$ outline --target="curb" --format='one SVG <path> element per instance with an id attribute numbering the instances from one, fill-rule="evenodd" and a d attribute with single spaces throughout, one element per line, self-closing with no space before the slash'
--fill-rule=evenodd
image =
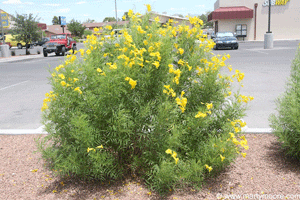
<path id="1" fill-rule="evenodd" d="M 8 58 L 0 58 L 0 63 L 15 62 L 26 60 L 30 60 L 38 58 L 42 58 L 43 57 L 42 54 L 37 54 L 39 55 L 31 55 L 27 56 L 29 55 L 25 56 L 27 55 L 21 56 L 15 56 L 17 57 L 13 56 Z"/>
<path id="2" fill-rule="evenodd" d="M 44 126 L 42 126 L 36 129 L 0 129 L 0 135 L 26 135 L 39 134 L 43 135 L 49 134 L 45 131 L 44 130 Z M 246 134 L 273 134 L 271 128 L 252 128 L 244 127 L 243 129 L 242 127 L 242 132 L 244 132 Z"/>

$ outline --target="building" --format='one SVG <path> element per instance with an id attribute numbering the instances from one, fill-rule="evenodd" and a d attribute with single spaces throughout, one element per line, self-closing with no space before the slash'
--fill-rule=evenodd
<path id="1" fill-rule="evenodd" d="M 208 21 L 213 21 L 215 32 L 222 32 L 226 31 L 235 32 L 240 40 L 253 40 L 264 41 L 264 35 L 268 30 L 268 26 L 269 0 L 217 0 L 214 5 L 214 10 L 208 17 Z M 300 5 L 299 0 L 271 0 L 271 24 L 270 29 L 274 36 L 274 40 L 287 39 L 300 39 Z"/>
<path id="2" fill-rule="evenodd" d="M 170 19 L 178 23 L 174 23 L 173 26 L 186 25 L 188 25 L 191 29 L 192 27 L 191 23 L 190 23 L 188 18 L 184 18 L 176 16 L 173 16 L 165 14 L 160 14 L 152 11 L 151 14 L 152 14 L 150 20 L 150 21 L 154 21 L 154 19 L 158 16 L 160 20 L 159 23 L 161 23 L 163 25 L 167 23 Z"/>
<path id="3" fill-rule="evenodd" d="M 46 36 L 46 37 L 50 37 L 51 35 L 55 35 L 63 33 L 63 29 L 62 29 L 61 25 L 47 25 L 47 29 L 45 31 L 44 29 Z M 64 28 L 64 33 L 66 33 L 71 34 L 70 30 L 69 32 L 66 25 Z"/>

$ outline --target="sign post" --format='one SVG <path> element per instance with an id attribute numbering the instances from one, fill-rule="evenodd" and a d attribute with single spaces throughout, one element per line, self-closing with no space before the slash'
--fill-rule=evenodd
<path id="1" fill-rule="evenodd" d="M 270 29 L 271 17 L 271 0 L 269 0 L 269 6 L 268 21 L 268 32 L 265 33 L 264 38 L 264 49 L 273 49 L 273 35 Z"/>
<path id="2" fill-rule="evenodd" d="M 66 17 L 64 16 L 59 16 L 59 18 L 60 24 L 63 30 L 63 34 L 64 32 L 64 28 L 66 24 Z"/>

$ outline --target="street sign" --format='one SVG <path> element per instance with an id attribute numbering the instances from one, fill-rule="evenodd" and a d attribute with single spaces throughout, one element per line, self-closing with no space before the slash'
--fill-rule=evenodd
<path id="1" fill-rule="evenodd" d="M 67 17 L 63 16 L 58 17 L 60 18 L 60 25 L 66 25 L 66 18 Z"/>
<path id="2" fill-rule="evenodd" d="M 9 20 L 8 13 L 7 13 L 3 11 L 1 11 L 2 25 L 3 28 L 9 28 Z"/>

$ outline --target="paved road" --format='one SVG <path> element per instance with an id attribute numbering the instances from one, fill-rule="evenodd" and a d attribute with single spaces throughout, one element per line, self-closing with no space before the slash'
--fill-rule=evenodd
<path id="1" fill-rule="evenodd" d="M 230 53 L 231 59 L 227 62 L 232 65 L 234 69 L 238 69 L 245 73 L 244 86 L 241 90 L 242 94 L 254 96 L 255 99 L 249 104 L 250 108 L 247 113 L 248 116 L 244 118 L 249 128 L 269 128 L 268 118 L 270 114 L 274 112 L 275 108 L 274 100 L 284 92 L 285 83 L 290 73 L 290 66 L 295 54 L 299 41 L 282 41 L 274 43 L 274 49 L 270 50 L 263 50 L 263 42 L 247 43 L 241 43 L 239 50 L 218 50 L 213 52 L 217 54 Z M 47 69 L 52 69 L 62 62 L 63 57 L 50 56 L 46 58 L 41 58 L 33 60 L 10 63 L 0 63 L 0 129 L 38 129 L 41 125 L 41 107 L 45 93 L 52 89 L 48 82 L 47 78 L 50 75 Z M 230 73 L 227 69 L 222 73 Z"/>
<path id="2" fill-rule="evenodd" d="M 231 55 L 231 58 L 227 62 L 233 66 L 233 69 L 237 69 L 245 73 L 244 86 L 240 91 L 242 94 L 254 96 L 254 100 L 249 104 L 250 108 L 247 113 L 247 116 L 243 119 L 246 121 L 249 128 L 269 128 L 269 124 L 268 119 L 270 114 L 275 112 L 275 99 L 285 91 L 285 84 L 290 74 L 290 67 L 300 41 L 274 41 L 274 49 L 268 50 L 263 49 L 263 42 L 244 43 L 240 43 L 240 47 L 239 50 L 218 50 L 213 52 L 216 54 L 221 54 L 225 53 Z M 224 72 L 229 73 L 226 69 Z"/>
<path id="3" fill-rule="evenodd" d="M 64 57 L 60 56 L 57 56 L 53 53 L 46 58 L 42 57 L 37 59 L 25 61 L 21 61 L 9 63 L 0 63 L 0 129 L 36 129 L 42 126 L 41 121 L 41 108 L 43 100 L 45 97 L 45 93 L 50 91 L 51 87 L 49 84 L 48 78 L 50 74 L 48 70 L 54 68 L 63 62 Z M 82 44 L 80 44 L 78 48 L 82 48 Z"/>

